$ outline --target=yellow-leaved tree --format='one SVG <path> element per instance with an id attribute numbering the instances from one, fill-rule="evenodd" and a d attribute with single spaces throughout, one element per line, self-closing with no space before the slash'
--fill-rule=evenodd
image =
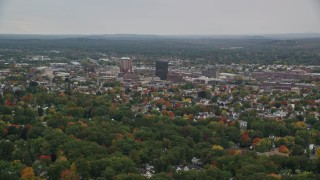
<path id="1" fill-rule="evenodd" d="M 212 148 L 212 149 L 217 150 L 223 150 L 225 149 L 221 146 L 217 145 L 213 145 Z"/>
<path id="2" fill-rule="evenodd" d="M 34 180 L 34 172 L 32 167 L 26 167 L 22 169 L 21 172 L 21 176 L 23 180 Z"/>
<path id="3" fill-rule="evenodd" d="M 315 153 L 318 158 L 320 158 L 320 148 L 317 148 L 316 153 Z"/>

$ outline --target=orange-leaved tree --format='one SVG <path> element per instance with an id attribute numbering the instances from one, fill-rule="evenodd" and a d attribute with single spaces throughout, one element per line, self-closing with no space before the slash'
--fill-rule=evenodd
<path id="1" fill-rule="evenodd" d="M 281 145 L 278 150 L 279 152 L 284 153 L 289 153 L 289 148 L 288 150 L 287 146 L 283 145 Z"/>
<path id="2" fill-rule="evenodd" d="M 21 172 L 21 178 L 24 180 L 34 180 L 34 172 L 32 167 L 26 167 L 22 169 Z"/>

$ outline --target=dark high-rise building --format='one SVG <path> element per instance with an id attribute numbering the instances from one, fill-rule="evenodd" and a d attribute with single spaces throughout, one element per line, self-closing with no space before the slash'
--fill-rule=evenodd
<path id="1" fill-rule="evenodd" d="M 125 74 L 131 73 L 133 72 L 132 65 L 132 60 L 128 57 L 122 57 L 120 60 L 120 73 Z"/>
<path id="2" fill-rule="evenodd" d="M 168 62 L 160 61 L 156 61 L 156 76 L 158 76 L 161 80 L 165 80 L 167 79 L 168 71 Z"/>
<path id="3" fill-rule="evenodd" d="M 202 75 L 210 78 L 219 78 L 220 70 L 219 72 L 219 67 L 217 66 L 209 66 L 202 71 Z"/>

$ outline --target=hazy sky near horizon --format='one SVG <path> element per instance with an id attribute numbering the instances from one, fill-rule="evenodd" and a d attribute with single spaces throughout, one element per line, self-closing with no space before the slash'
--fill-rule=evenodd
<path id="1" fill-rule="evenodd" d="M 240 34 L 272 34 L 295 33 L 320 33 L 320 0 L 0 0 L 0 33 L 29 34 L 158 34 L 162 35 L 169 34 L 175 35 L 180 34 L 186 35 L 191 34 L 221 35 Z"/>

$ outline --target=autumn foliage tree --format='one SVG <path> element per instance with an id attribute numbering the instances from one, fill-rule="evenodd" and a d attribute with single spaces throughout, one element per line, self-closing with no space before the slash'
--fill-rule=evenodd
<path id="1" fill-rule="evenodd" d="M 76 180 L 80 179 L 78 175 L 77 174 L 76 166 L 74 163 L 72 164 L 70 169 L 67 169 L 61 172 L 60 177 L 61 180 Z"/>
<path id="2" fill-rule="evenodd" d="M 287 153 L 285 154 L 289 153 L 289 149 L 284 145 L 281 145 L 278 150 L 278 151 L 282 153 Z"/>
<path id="3" fill-rule="evenodd" d="M 34 177 L 35 175 L 32 167 L 26 167 L 22 169 L 21 172 L 21 176 L 23 180 L 34 180 Z"/>
<path id="4" fill-rule="evenodd" d="M 246 132 L 242 134 L 240 140 L 240 144 L 245 147 L 249 146 L 251 140 L 249 136 L 249 132 Z"/>
<path id="5" fill-rule="evenodd" d="M 316 153 L 316 155 L 319 159 L 320 157 L 320 148 L 317 148 Z"/>
<path id="6" fill-rule="evenodd" d="M 255 145 L 261 141 L 261 138 L 255 138 L 252 143 L 254 145 Z"/>

